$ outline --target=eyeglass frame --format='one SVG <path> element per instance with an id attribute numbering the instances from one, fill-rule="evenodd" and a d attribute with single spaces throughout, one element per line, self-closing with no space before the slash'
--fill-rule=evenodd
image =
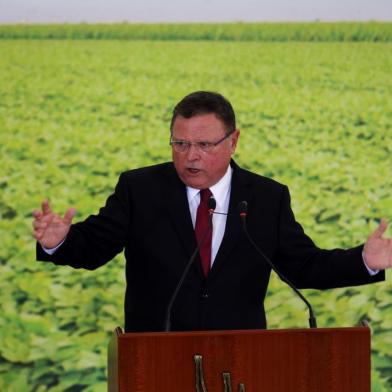
<path id="1" fill-rule="evenodd" d="M 228 133 L 222 138 L 215 142 L 203 141 L 195 142 L 191 142 L 184 140 L 173 140 L 173 135 L 171 132 L 170 137 L 169 144 L 175 151 L 180 153 L 184 153 L 188 151 L 192 145 L 196 147 L 199 151 L 205 152 L 209 152 L 215 147 L 221 143 L 225 140 L 235 132 L 235 130 L 233 130 Z M 186 146 L 186 148 L 182 151 L 176 150 L 176 146 L 180 146 L 179 142 L 183 144 L 180 144 Z M 203 149 L 203 144 L 206 149 L 208 150 Z"/>

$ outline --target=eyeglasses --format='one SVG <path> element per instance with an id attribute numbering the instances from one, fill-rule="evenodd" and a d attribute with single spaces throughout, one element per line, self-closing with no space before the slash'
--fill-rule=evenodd
<path id="1" fill-rule="evenodd" d="M 192 145 L 196 147 L 199 151 L 208 152 L 212 151 L 214 147 L 215 147 L 221 143 L 229 137 L 235 131 L 231 131 L 222 138 L 219 140 L 215 142 L 203 141 L 195 142 L 191 142 L 183 140 L 173 140 L 173 136 L 171 134 L 170 140 L 170 144 L 174 150 L 175 151 L 181 153 L 183 153 L 189 150 Z"/>

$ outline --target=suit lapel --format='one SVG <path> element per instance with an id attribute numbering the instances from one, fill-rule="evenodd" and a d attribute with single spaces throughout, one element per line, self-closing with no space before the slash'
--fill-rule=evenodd
<path id="1" fill-rule="evenodd" d="M 191 255 L 197 245 L 191 218 L 186 192 L 186 188 L 182 181 L 179 178 L 173 166 L 170 166 L 166 174 L 169 185 L 164 192 L 169 214 L 169 218 L 171 221 L 179 238 L 181 243 L 185 250 L 187 255 L 187 260 L 184 260 L 184 265 Z M 194 264 L 196 265 L 202 277 L 202 271 L 198 257 Z"/>
<path id="2" fill-rule="evenodd" d="M 230 253 L 239 240 L 242 232 L 242 223 L 238 211 L 238 206 L 241 201 L 247 201 L 249 205 L 252 195 L 250 189 L 250 185 L 241 174 L 241 170 L 232 160 L 231 165 L 233 169 L 229 207 L 224 236 L 221 245 L 217 254 L 211 270 L 208 276 L 208 279 L 212 279 L 219 271 Z"/>

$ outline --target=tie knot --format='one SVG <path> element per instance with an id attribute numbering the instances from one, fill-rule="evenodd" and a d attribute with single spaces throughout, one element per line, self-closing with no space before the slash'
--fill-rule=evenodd
<path id="1" fill-rule="evenodd" d="M 207 202 L 208 200 L 212 195 L 211 191 L 209 190 L 211 189 L 204 189 L 200 190 L 200 196 L 201 202 Z"/>

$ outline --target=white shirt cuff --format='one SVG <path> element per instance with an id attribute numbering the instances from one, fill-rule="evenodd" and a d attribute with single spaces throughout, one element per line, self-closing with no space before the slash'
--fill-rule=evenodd
<path id="1" fill-rule="evenodd" d="M 379 270 L 375 270 L 371 269 L 367 266 L 363 250 L 362 252 L 362 258 L 365 266 L 371 276 L 373 276 L 379 273 Z"/>
<path id="2" fill-rule="evenodd" d="M 52 255 L 56 252 L 59 247 L 65 242 L 65 237 L 64 240 L 59 243 L 56 247 L 52 248 L 46 248 L 42 246 L 41 246 L 42 248 L 47 254 Z"/>

